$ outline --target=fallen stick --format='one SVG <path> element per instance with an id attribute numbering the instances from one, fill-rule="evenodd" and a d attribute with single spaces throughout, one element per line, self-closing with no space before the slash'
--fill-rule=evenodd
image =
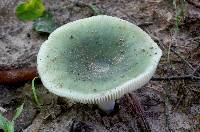
<path id="1" fill-rule="evenodd" d="M 199 76 L 195 76 L 195 73 L 199 73 L 197 72 L 200 67 L 200 64 L 199 64 L 196 69 L 194 69 L 192 73 L 188 75 L 177 76 L 165 77 L 152 77 L 151 80 L 154 81 L 163 81 L 178 80 L 200 80 L 200 77 Z"/>
<path id="2" fill-rule="evenodd" d="M 141 124 L 143 128 L 143 131 L 146 132 L 151 132 L 151 129 L 147 120 L 146 120 L 143 108 L 139 100 L 136 95 L 129 93 L 130 94 L 126 94 L 125 97 L 129 100 L 127 101 L 131 104 L 131 108 L 134 116 L 136 113 L 136 116 L 140 117 L 138 118 L 140 119 L 138 119 Z"/>
<path id="3" fill-rule="evenodd" d="M 165 77 L 152 77 L 151 80 L 154 81 L 164 81 L 177 80 L 200 80 L 200 77 L 195 76 L 191 75 L 185 75 L 181 76 L 177 76 Z"/>
<path id="4" fill-rule="evenodd" d="M 0 85 L 17 84 L 23 83 L 29 81 L 31 81 L 34 77 L 38 76 L 37 69 L 36 67 L 31 67 L 29 68 L 16 69 L 8 70 L 0 70 Z M 152 77 L 151 81 L 162 81 L 179 80 L 200 80 L 200 78 L 199 76 L 195 76 L 194 74 L 199 72 L 197 72 L 200 67 L 200 64 L 191 74 L 187 75 L 178 76 L 164 77 Z"/>
<path id="5" fill-rule="evenodd" d="M 1 71 L 0 69 L 0 84 L 6 85 L 11 84 L 17 84 L 24 83 L 24 82 L 32 80 L 34 77 L 38 76 L 37 72 L 37 68 L 35 67 L 31 67 L 29 68 L 15 69 L 9 70 L 5 70 Z"/>

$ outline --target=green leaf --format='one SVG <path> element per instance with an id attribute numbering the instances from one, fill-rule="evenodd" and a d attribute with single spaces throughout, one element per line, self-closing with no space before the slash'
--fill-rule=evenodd
<path id="1" fill-rule="evenodd" d="M 35 20 L 41 16 L 42 16 L 45 10 L 45 7 L 42 1 L 43 0 L 29 0 L 26 2 L 24 2 L 18 5 L 16 9 L 16 14 L 19 19 L 23 21 L 28 21 Z"/>
<path id="2" fill-rule="evenodd" d="M 32 81 L 32 90 L 34 98 L 34 99 L 36 103 L 39 108 L 41 107 L 41 104 L 37 96 L 35 85 L 35 79 L 39 78 L 37 77 L 35 77 Z"/>
<path id="3" fill-rule="evenodd" d="M 0 129 L 1 127 L 4 131 L 5 132 L 14 132 L 14 123 L 9 121 L 4 117 L 0 114 Z"/>
<path id="4" fill-rule="evenodd" d="M 4 118 L 0 113 L 0 129 L 1 127 L 4 131 L 5 130 L 7 126 L 6 125 L 8 121 L 6 118 Z"/>
<path id="5" fill-rule="evenodd" d="M 14 116 L 12 121 L 7 120 L 7 119 L 0 114 L 0 129 L 1 127 L 4 131 L 5 132 L 14 132 L 14 124 L 15 120 L 19 117 L 23 110 L 23 106 L 24 104 L 21 105 L 21 106 L 16 109 L 16 112 Z"/>
<path id="6" fill-rule="evenodd" d="M 6 130 L 3 131 L 7 132 L 14 132 L 14 123 L 12 122 L 8 122 L 6 125 Z"/>
<path id="7" fill-rule="evenodd" d="M 24 102 L 23 104 L 19 106 L 16 110 L 16 112 L 14 116 L 12 121 L 15 121 L 21 114 L 23 110 Z"/>
<path id="8" fill-rule="evenodd" d="M 38 18 L 35 22 L 33 26 L 35 30 L 41 32 L 50 33 L 54 31 L 57 27 L 57 26 L 54 19 L 52 14 L 49 12 L 45 12 L 42 17 Z"/>

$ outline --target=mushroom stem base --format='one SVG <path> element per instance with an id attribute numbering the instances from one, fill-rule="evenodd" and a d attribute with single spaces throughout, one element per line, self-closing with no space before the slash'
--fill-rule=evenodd
<path id="1" fill-rule="evenodd" d="M 107 113 L 109 113 L 113 111 L 115 105 L 115 101 L 106 101 L 108 102 L 103 102 L 98 104 L 98 106 L 99 108 Z"/>

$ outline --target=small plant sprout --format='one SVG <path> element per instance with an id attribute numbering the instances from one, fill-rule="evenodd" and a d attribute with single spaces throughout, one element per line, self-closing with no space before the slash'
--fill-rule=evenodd
<path id="1" fill-rule="evenodd" d="M 14 116 L 12 120 L 13 121 L 10 121 L 4 117 L 0 114 L 0 128 L 4 130 L 4 132 L 14 132 L 14 127 L 15 121 L 21 114 L 22 113 L 24 104 L 21 105 L 17 108 Z"/>
<path id="2" fill-rule="evenodd" d="M 36 89 L 35 84 L 35 79 L 38 79 L 38 77 L 35 77 L 32 81 L 32 90 L 34 99 L 36 104 L 37 104 L 38 108 L 41 108 L 41 103 L 38 98 Z"/>
<path id="3" fill-rule="evenodd" d="M 41 80 L 46 88 L 50 91 L 60 96 L 65 97 L 78 102 L 85 103 L 96 104 L 104 111 L 109 112 L 113 110 L 115 104 L 115 100 L 127 93 L 137 89 L 141 87 L 148 82 L 153 75 L 155 71 L 162 54 L 161 50 L 148 34 L 135 25 L 124 20 L 114 17 L 103 15 L 100 15 L 71 22 L 55 30 L 42 45 L 37 56 L 37 67 Z"/>

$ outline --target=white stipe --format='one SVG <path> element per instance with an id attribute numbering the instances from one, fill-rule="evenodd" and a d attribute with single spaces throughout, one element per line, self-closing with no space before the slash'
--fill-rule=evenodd
<path id="1" fill-rule="evenodd" d="M 98 107 L 107 113 L 109 113 L 113 111 L 115 105 L 115 101 L 112 100 L 112 101 L 103 102 L 98 104 Z"/>

